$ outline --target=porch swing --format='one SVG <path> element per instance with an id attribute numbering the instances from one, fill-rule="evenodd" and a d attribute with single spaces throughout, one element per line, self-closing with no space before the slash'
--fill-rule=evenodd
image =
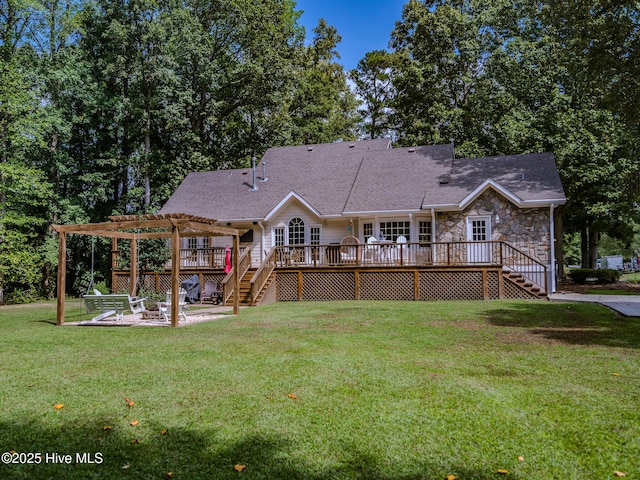
<path id="1" fill-rule="evenodd" d="M 95 239 L 96 235 L 92 235 L 91 254 L 91 276 L 87 291 L 83 297 L 85 308 L 88 314 L 99 313 L 90 320 L 94 322 L 107 319 L 115 315 L 117 321 L 124 318 L 124 312 L 128 310 L 133 314 L 139 314 L 146 311 L 144 302 L 147 298 L 140 298 L 126 294 L 105 294 L 94 288 L 92 294 L 89 293 L 95 285 Z M 138 269 L 138 262 L 131 267 Z M 137 240 L 135 244 L 137 249 Z M 137 260 L 137 251 L 135 256 Z"/>

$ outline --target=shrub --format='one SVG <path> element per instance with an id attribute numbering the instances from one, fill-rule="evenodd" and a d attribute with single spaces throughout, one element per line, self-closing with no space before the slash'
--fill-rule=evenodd
<path id="1" fill-rule="evenodd" d="M 585 284 L 590 280 L 598 284 L 604 284 L 615 283 L 620 279 L 621 273 L 620 271 L 611 269 L 576 269 L 569 272 L 568 275 L 572 281 L 578 284 Z"/>

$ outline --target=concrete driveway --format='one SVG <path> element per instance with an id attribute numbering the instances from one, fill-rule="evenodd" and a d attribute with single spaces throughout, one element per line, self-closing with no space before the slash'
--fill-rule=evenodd
<path id="1" fill-rule="evenodd" d="M 556 302 L 585 302 L 598 303 L 608 307 L 625 316 L 636 317 L 640 317 L 640 295 L 605 295 L 589 294 L 567 293 L 556 293 L 548 296 L 549 301 Z"/>

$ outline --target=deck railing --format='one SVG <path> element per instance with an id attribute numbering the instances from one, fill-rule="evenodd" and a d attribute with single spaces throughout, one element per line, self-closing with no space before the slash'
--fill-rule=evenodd
<path id="1" fill-rule="evenodd" d="M 443 242 L 421 243 L 403 243 L 381 242 L 370 244 L 342 245 L 338 244 L 318 245 L 276 246 L 273 252 L 274 268 L 291 267 L 348 266 L 428 266 L 499 265 L 510 271 L 521 274 L 534 284 L 547 291 L 547 266 L 505 242 L 499 241 L 485 241 L 483 242 Z"/>
<path id="2" fill-rule="evenodd" d="M 180 269 L 213 269 L 225 267 L 225 247 L 212 247 L 210 248 L 188 248 L 179 250 Z M 129 258 L 121 255 L 120 251 L 114 251 L 112 261 L 115 270 L 125 270 L 129 269 Z M 171 260 L 169 260 L 163 265 L 167 269 L 171 269 Z"/>
<path id="3" fill-rule="evenodd" d="M 267 255 L 258 269 L 253 276 L 250 282 L 251 286 L 251 302 L 254 304 L 258 296 L 267 283 L 276 266 L 276 255 L 277 249 L 273 248 Z"/>

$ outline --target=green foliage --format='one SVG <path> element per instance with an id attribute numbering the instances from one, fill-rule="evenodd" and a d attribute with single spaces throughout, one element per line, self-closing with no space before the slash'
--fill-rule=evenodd
<path id="1" fill-rule="evenodd" d="M 303 144 L 326 143 L 340 139 L 350 140 L 355 138 L 357 117 L 355 97 L 347 85 L 347 78 L 342 67 L 334 60 L 340 58 L 336 50 L 341 38 L 334 26 L 329 26 L 324 19 L 320 19 L 317 26 L 313 29 L 314 35 L 312 42 L 302 53 L 301 64 L 296 76 L 297 84 L 289 109 L 289 114 L 292 127 L 290 142 L 294 144 Z"/>
<path id="2" fill-rule="evenodd" d="M 393 66 L 390 71 L 395 95 L 387 102 L 398 143 L 405 145 L 425 143 L 455 143 L 457 156 L 476 156 L 551 151 L 555 153 L 568 201 L 564 210 L 566 230 L 581 233 L 583 264 L 594 263 L 600 232 L 628 242 L 633 233 L 627 226 L 640 215 L 635 201 L 638 197 L 637 173 L 640 169 L 638 115 L 630 114 L 631 100 L 640 98 L 640 90 L 631 78 L 638 73 L 637 48 L 640 37 L 637 22 L 639 12 L 637 3 L 625 2 L 620 7 L 594 0 L 577 5 L 570 2 L 518 2 L 465 0 L 452 2 L 410 0 L 404 7 L 402 16 L 391 36 Z M 372 96 L 375 90 L 372 84 L 368 89 Z"/>
<path id="3" fill-rule="evenodd" d="M 391 72 L 394 57 L 385 51 L 377 50 L 367 53 L 354 70 L 349 73 L 349 78 L 354 84 L 354 92 L 362 101 L 360 112 L 362 119 L 361 129 L 368 138 L 383 138 L 391 135 L 390 112 L 390 104 L 394 96 Z"/>
<path id="4" fill-rule="evenodd" d="M 611 269 L 590 269 L 582 268 L 571 270 L 568 274 L 569 278 L 574 282 L 578 284 L 585 284 L 589 282 L 600 284 L 609 284 L 617 282 L 620 278 L 622 273 L 620 271 Z"/>

